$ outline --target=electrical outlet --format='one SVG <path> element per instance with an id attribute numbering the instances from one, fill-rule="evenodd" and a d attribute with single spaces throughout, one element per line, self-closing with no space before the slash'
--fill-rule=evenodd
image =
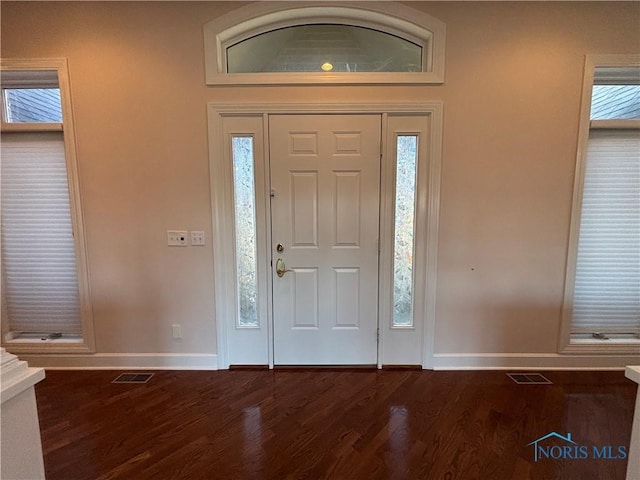
<path id="1" fill-rule="evenodd" d="M 194 246 L 204 246 L 205 244 L 205 232 L 203 231 L 192 231 L 190 232 L 191 236 L 191 245 Z"/>
<path id="2" fill-rule="evenodd" d="M 167 246 L 188 246 L 188 241 L 187 239 L 188 235 L 188 231 L 167 231 Z"/>
<path id="3" fill-rule="evenodd" d="M 182 339 L 181 326 L 180 324 L 173 324 L 172 327 L 172 337 L 175 341 L 176 340 Z"/>

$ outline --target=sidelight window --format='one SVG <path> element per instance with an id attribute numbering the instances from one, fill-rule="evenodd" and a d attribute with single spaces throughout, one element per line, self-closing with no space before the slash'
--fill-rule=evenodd
<path id="1" fill-rule="evenodd" d="M 253 137 L 241 136 L 233 136 L 232 141 L 233 175 L 234 181 L 235 232 L 236 246 L 236 275 L 238 302 L 238 311 L 237 325 L 241 327 L 258 327 L 257 296 L 257 261 L 256 238 L 256 220 L 254 170 Z"/>
<path id="2" fill-rule="evenodd" d="M 395 209 L 394 254 L 393 262 L 394 266 L 393 287 L 393 326 L 413 326 L 413 281 L 414 259 L 415 213 L 417 166 L 417 155 L 418 137 L 414 135 L 398 135 L 396 143 Z"/>

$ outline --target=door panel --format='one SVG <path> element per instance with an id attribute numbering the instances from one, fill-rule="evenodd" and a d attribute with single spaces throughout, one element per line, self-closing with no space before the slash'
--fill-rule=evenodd
<path id="1" fill-rule="evenodd" d="M 312 365 L 375 364 L 377 359 L 378 263 L 380 153 L 381 119 L 380 115 L 274 115 L 269 117 L 269 133 L 272 199 L 274 363 L 278 365 Z M 276 272 L 277 259 L 283 259 L 286 269 L 281 277 Z M 275 249 L 280 243 L 285 248 L 281 254 Z"/>
<path id="2" fill-rule="evenodd" d="M 317 247 L 318 221 L 317 215 L 318 201 L 318 176 L 317 172 L 290 172 L 289 186 L 291 186 L 292 196 L 291 200 L 292 228 L 293 237 L 291 245 L 295 247 Z"/>

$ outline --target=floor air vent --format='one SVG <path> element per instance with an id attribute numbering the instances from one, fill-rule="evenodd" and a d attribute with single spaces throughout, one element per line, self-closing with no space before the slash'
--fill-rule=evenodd
<path id="1" fill-rule="evenodd" d="M 145 383 L 155 374 L 151 373 L 121 373 L 116 379 L 111 382 L 113 383 Z"/>
<path id="2" fill-rule="evenodd" d="M 520 384 L 552 384 L 552 382 L 540 373 L 510 373 L 506 375 L 508 375 L 515 383 Z"/>

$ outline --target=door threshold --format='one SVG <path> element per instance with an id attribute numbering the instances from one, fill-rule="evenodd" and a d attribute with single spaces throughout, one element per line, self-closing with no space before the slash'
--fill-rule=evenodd
<path id="1" fill-rule="evenodd" d="M 381 368 L 385 370 L 421 370 L 424 368 L 420 365 L 415 365 L 411 364 L 403 365 L 387 364 L 383 364 Z"/>
<path id="2" fill-rule="evenodd" d="M 377 370 L 377 364 L 364 364 L 362 365 L 274 365 L 273 369 L 282 370 L 312 370 L 319 371 L 317 370 L 329 371 L 340 370 L 338 371 L 353 370 Z"/>
<path id="3" fill-rule="evenodd" d="M 270 366 L 261 364 L 251 365 L 237 364 L 233 364 L 229 366 L 229 370 L 268 370 Z"/>

